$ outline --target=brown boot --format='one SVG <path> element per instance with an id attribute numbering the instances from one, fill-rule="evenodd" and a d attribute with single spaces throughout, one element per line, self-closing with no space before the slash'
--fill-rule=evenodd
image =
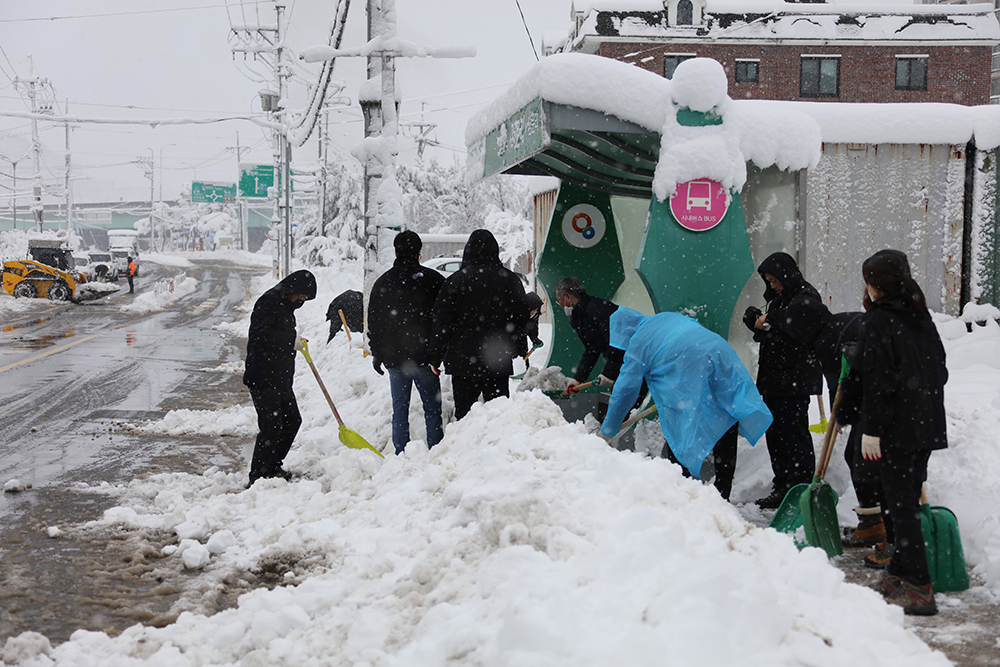
<path id="1" fill-rule="evenodd" d="M 926 616 L 935 615 L 937 611 L 932 585 L 928 584 L 923 586 L 915 585 L 905 580 L 901 580 L 901 585 L 886 599 L 887 603 L 902 606 L 905 614 Z"/>
<path id="2" fill-rule="evenodd" d="M 877 583 L 871 586 L 872 589 L 880 593 L 886 600 L 894 595 L 902 584 L 902 580 L 900 577 L 886 573 Z"/>
<path id="3" fill-rule="evenodd" d="M 845 528 L 842 540 L 844 546 L 851 547 L 874 546 L 885 538 L 885 529 L 879 506 L 872 508 L 865 508 L 859 507 L 854 509 L 859 518 L 859 525 L 853 530 Z"/>
<path id="4" fill-rule="evenodd" d="M 884 537 L 874 548 L 874 553 L 869 555 L 864 558 L 864 566 L 875 569 L 884 569 L 891 560 L 894 552 L 894 545 L 888 543 Z"/>

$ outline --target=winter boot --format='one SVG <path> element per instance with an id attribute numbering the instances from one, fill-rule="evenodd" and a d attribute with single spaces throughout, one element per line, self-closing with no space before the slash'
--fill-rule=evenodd
<path id="1" fill-rule="evenodd" d="M 869 555 L 864 558 L 864 566 L 875 569 L 884 569 L 891 560 L 894 552 L 894 545 L 887 542 L 883 536 L 882 541 L 877 544 L 874 549 L 874 553 Z"/>
<path id="2" fill-rule="evenodd" d="M 870 508 L 858 507 L 854 509 L 859 518 L 858 526 L 853 530 L 845 528 L 843 532 L 842 545 L 850 547 L 873 546 L 885 539 L 885 527 L 881 515 L 880 506 Z"/>
<path id="3" fill-rule="evenodd" d="M 872 585 L 872 589 L 880 593 L 886 600 L 894 595 L 902 583 L 901 577 L 886 573 L 876 584 Z"/>
<path id="4" fill-rule="evenodd" d="M 937 611 L 932 585 L 915 585 L 905 580 L 901 580 L 900 586 L 886 599 L 887 603 L 902 606 L 905 614 L 925 616 L 935 615 Z"/>
<path id="5" fill-rule="evenodd" d="M 787 492 L 776 490 L 778 489 L 772 491 L 769 495 L 756 501 L 755 504 L 762 509 L 777 509 L 783 500 Z"/>

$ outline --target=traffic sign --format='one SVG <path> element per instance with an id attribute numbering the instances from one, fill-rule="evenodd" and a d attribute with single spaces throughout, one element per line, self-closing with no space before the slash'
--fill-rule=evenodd
<path id="1" fill-rule="evenodd" d="M 280 172 L 276 178 L 274 165 L 240 163 L 240 177 L 238 187 L 240 197 L 253 198 L 266 198 L 268 194 L 268 188 L 281 185 Z M 291 186 L 294 190 L 294 181 Z"/>
<path id="2" fill-rule="evenodd" d="M 194 181 L 191 190 L 193 203 L 222 203 L 235 201 L 236 195 L 236 184 L 232 183 L 201 182 Z"/>

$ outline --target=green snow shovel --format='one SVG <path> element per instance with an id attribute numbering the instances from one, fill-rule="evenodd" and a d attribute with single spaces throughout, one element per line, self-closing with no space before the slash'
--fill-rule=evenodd
<path id="1" fill-rule="evenodd" d="M 928 568 L 935 592 L 964 591 L 970 587 L 970 581 L 960 537 L 957 519 L 952 511 L 944 507 L 929 505 L 926 495 L 921 488 L 921 526 L 926 549 Z"/>
<path id="2" fill-rule="evenodd" d="M 335 417 L 339 425 L 339 439 L 345 446 L 355 449 L 369 449 L 384 458 L 381 452 L 380 452 L 367 442 L 364 438 L 354 431 L 346 427 L 337 410 L 309 354 L 306 341 L 303 339 L 303 346 L 301 350 L 321 389 L 328 402 Z"/>
<path id="3" fill-rule="evenodd" d="M 841 394 L 841 387 L 839 384 L 831 417 L 828 423 L 823 446 L 814 479 L 811 483 L 794 485 L 788 492 L 772 518 L 769 526 L 781 532 L 796 533 L 800 526 L 804 528 L 806 537 L 806 544 L 821 547 L 831 556 L 842 554 L 842 548 L 839 532 L 839 524 L 836 516 L 837 494 L 823 478 L 830 460 L 836 436 L 836 414 Z"/>

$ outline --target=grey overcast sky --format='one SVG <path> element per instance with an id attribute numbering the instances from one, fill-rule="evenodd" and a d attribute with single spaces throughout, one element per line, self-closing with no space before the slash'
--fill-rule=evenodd
<path id="1" fill-rule="evenodd" d="M 258 90 L 271 86 L 267 67 L 232 53 L 231 25 L 274 22 L 274 3 L 229 0 L 0 0 L 0 111 L 30 110 L 26 85 L 15 86 L 13 79 L 47 78 L 55 92 L 56 112 L 89 119 L 126 118 L 136 119 L 201 118 L 260 112 Z M 399 63 L 398 81 L 402 94 L 401 120 L 437 123 L 433 136 L 443 145 L 424 154 L 444 162 L 464 159 L 464 129 L 470 115 L 499 94 L 536 61 L 515 0 L 397 0 L 399 37 L 427 46 L 473 45 L 478 57 L 466 60 L 413 59 Z M 76 123 L 70 137 L 74 201 L 149 201 L 150 183 L 135 159 L 152 159 L 155 169 L 154 198 L 173 199 L 191 180 L 233 182 L 237 176 L 236 138 L 245 151 L 243 161 L 270 163 L 272 150 L 266 131 L 244 120 L 204 125 L 120 125 Z M 339 59 L 333 77 L 345 83 L 349 105 L 330 113 L 331 157 L 354 163 L 348 151 L 361 140 L 362 123 L 356 95 L 365 73 L 364 59 Z M 288 44 L 294 53 L 308 46 L 325 44 L 335 4 L 332 0 L 287 0 Z M 11 160 L 17 160 L 19 204 L 27 204 L 33 167 L 30 155 L 31 122 L 24 119 L 0 117 L 0 173 L 11 175 Z M 520 5 L 536 47 L 540 47 L 542 32 L 569 28 L 571 0 L 521 0 Z M 41 121 L 42 175 L 49 191 L 60 192 L 64 180 L 65 126 Z M 366 39 L 365 0 L 352 1 L 343 47 L 362 46 Z M 320 65 L 304 65 L 298 59 L 291 88 L 291 107 L 300 108 Z M 294 153 L 296 162 L 315 161 L 318 146 L 313 139 Z M 401 162 L 416 161 L 416 143 L 404 137 L 400 143 Z M 10 206 L 9 191 L 0 187 L 0 209 Z M 46 196 L 47 204 L 63 197 Z"/>

